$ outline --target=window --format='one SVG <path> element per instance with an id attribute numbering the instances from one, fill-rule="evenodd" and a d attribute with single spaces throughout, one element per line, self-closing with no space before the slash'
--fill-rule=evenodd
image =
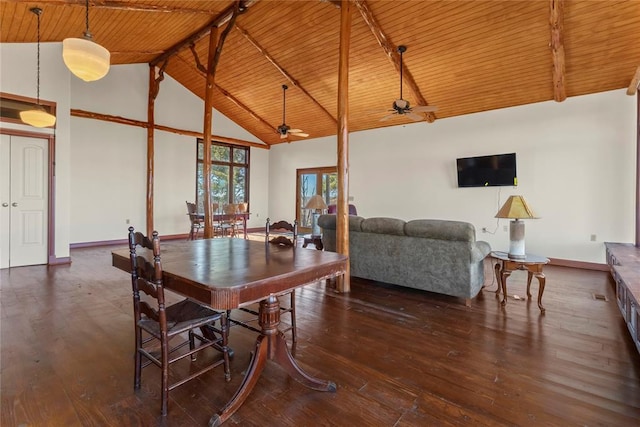
<path id="1" fill-rule="evenodd" d="M 220 210 L 224 204 L 236 203 L 248 203 L 249 195 L 249 148 L 212 141 L 211 146 L 211 199 L 212 203 L 218 203 Z M 196 201 L 199 211 L 203 211 L 204 193 L 204 145 L 202 139 L 198 139 L 197 144 Z"/>
<path id="2" fill-rule="evenodd" d="M 312 220 L 311 219 L 311 211 L 304 208 L 311 197 L 317 194 L 322 196 L 327 205 L 336 203 L 337 195 L 337 167 L 323 167 L 321 168 L 297 169 L 297 190 L 296 209 L 297 213 L 296 218 L 301 231 L 305 232 L 311 229 Z"/>

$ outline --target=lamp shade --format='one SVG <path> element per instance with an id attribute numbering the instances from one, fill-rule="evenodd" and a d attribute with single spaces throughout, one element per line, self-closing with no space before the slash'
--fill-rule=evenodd
<path id="1" fill-rule="evenodd" d="M 524 219 L 531 219 L 536 218 L 536 216 L 526 202 L 523 196 L 518 195 L 510 196 L 495 216 L 497 218 Z"/>
<path id="2" fill-rule="evenodd" d="M 94 42 L 89 38 L 68 38 L 63 40 L 63 59 L 65 64 L 72 73 L 81 79 L 88 82 L 98 80 L 105 76 L 108 72 L 110 67 L 110 52 L 105 48 Z"/>
<path id="3" fill-rule="evenodd" d="M 327 208 L 327 206 L 322 196 L 318 195 L 314 195 L 307 203 L 305 206 L 306 209 L 323 210 Z"/>
<path id="4" fill-rule="evenodd" d="M 56 121 L 56 117 L 46 112 L 42 106 L 38 105 L 33 107 L 33 109 L 21 111 L 19 114 L 21 120 L 25 123 L 32 126 L 40 128 L 49 127 L 54 125 Z"/>

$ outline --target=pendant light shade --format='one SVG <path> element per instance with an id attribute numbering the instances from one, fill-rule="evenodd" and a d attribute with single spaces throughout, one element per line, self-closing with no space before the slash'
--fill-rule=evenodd
<path id="1" fill-rule="evenodd" d="M 26 124 L 40 128 L 52 126 L 56 123 L 56 117 L 46 111 L 40 104 L 39 98 L 40 80 L 40 16 L 43 11 L 39 8 L 33 8 L 29 10 L 37 16 L 38 21 L 37 28 L 37 102 L 33 109 L 22 111 L 19 113 L 20 119 Z"/>
<path id="2" fill-rule="evenodd" d="M 19 114 L 20 118 L 23 122 L 32 126 L 40 128 L 49 127 L 54 125 L 56 121 L 56 117 L 46 112 L 42 106 L 39 105 L 34 108 L 30 110 L 21 111 Z"/>
<path id="3" fill-rule="evenodd" d="M 65 64 L 72 73 L 81 79 L 88 82 L 98 80 L 105 76 L 108 72 L 110 67 L 110 52 L 105 48 L 94 42 L 89 38 L 68 38 L 63 40 L 63 59 Z"/>
<path id="4" fill-rule="evenodd" d="M 72 73 L 81 79 L 88 82 L 98 80 L 105 76 L 108 72 L 110 67 L 110 52 L 105 48 L 93 41 L 92 36 L 89 30 L 88 0 L 86 0 L 86 28 L 83 38 L 68 38 L 63 40 L 63 60 L 65 64 Z"/>

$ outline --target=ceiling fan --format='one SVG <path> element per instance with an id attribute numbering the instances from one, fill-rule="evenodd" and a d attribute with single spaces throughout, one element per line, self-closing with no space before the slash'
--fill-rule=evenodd
<path id="1" fill-rule="evenodd" d="M 277 131 L 280 135 L 280 138 L 283 139 L 287 138 L 288 135 L 300 137 L 308 137 L 310 134 L 305 133 L 300 129 L 291 129 L 286 123 L 285 117 L 286 107 L 286 91 L 289 87 L 286 85 L 282 85 L 283 93 L 283 123 L 277 127 Z"/>
<path id="2" fill-rule="evenodd" d="M 401 45 L 396 49 L 400 55 L 400 98 L 394 101 L 392 105 L 392 110 L 386 110 L 392 112 L 381 118 L 380 121 L 386 121 L 398 115 L 403 115 L 415 121 L 419 121 L 424 119 L 424 117 L 418 113 L 435 112 L 438 108 L 434 106 L 423 106 L 419 105 L 411 108 L 409 101 L 403 99 L 402 94 L 403 72 L 403 54 L 406 50 L 406 46 Z"/>

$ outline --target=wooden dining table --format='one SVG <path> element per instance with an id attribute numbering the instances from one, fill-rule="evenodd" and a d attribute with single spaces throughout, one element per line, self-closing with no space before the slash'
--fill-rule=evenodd
<path id="1" fill-rule="evenodd" d="M 284 335 L 277 329 L 280 322 L 280 308 L 277 294 L 311 283 L 346 273 L 348 258 L 342 254 L 299 248 L 287 248 L 258 241 L 227 238 L 163 242 L 161 246 L 161 259 L 163 270 L 163 281 L 165 288 L 220 310 L 228 310 L 259 301 L 259 322 L 261 329 L 244 378 L 239 388 L 227 404 L 209 419 L 209 426 L 219 426 L 240 408 L 255 386 L 268 360 L 275 362 L 297 381 L 309 388 L 320 391 L 336 391 L 335 383 L 310 376 L 297 363 L 291 354 Z M 129 249 L 121 249 L 112 251 L 112 266 L 130 273 Z M 145 250 L 140 250 L 139 254 L 144 254 Z"/>

